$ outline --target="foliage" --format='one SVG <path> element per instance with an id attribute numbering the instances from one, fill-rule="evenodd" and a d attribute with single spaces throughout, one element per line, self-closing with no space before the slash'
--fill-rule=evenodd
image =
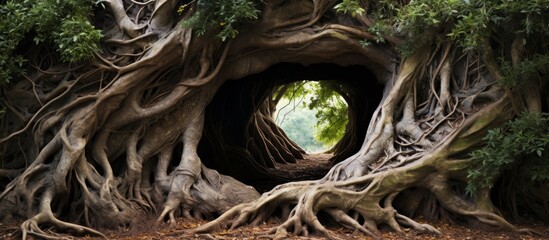
<path id="1" fill-rule="evenodd" d="M 318 120 L 317 125 L 317 130 L 315 134 L 316 139 L 328 146 L 332 146 L 338 142 L 344 135 L 348 121 L 348 109 L 347 104 L 339 94 L 333 88 L 334 82 L 321 81 L 315 89 L 313 97 L 310 100 L 309 109 L 319 109 L 315 115 Z"/>
<path id="2" fill-rule="evenodd" d="M 523 1 L 500 0 L 484 1 L 475 0 L 460 8 L 455 17 L 456 20 L 452 32 L 447 34 L 467 49 L 471 49 L 479 44 L 479 39 L 486 37 L 490 33 L 500 32 L 505 33 L 520 33 L 528 35 L 535 35 L 539 34 L 549 36 L 549 29 L 547 25 L 549 22 L 549 18 L 546 13 L 549 11 L 549 1 L 545 0 Z"/>
<path id="3" fill-rule="evenodd" d="M 43 0 L 39 1 L 27 0 L 10 0 L 0 6 L 0 79 L 0 83 L 8 83 L 16 73 L 21 73 L 26 61 L 22 52 L 30 42 L 36 44 L 56 42 L 55 47 L 64 61 L 74 62 L 88 59 L 99 49 L 98 45 L 101 35 L 100 30 L 95 29 L 88 19 L 92 11 L 93 3 L 85 0 Z"/>
<path id="4" fill-rule="evenodd" d="M 63 60 L 70 62 L 84 60 L 97 51 L 98 47 L 97 43 L 101 37 L 100 31 L 94 29 L 94 26 L 81 15 L 79 16 L 72 16 L 65 19 L 62 23 L 59 31 L 54 33 L 55 37 L 54 40 L 61 54 Z"/>
<path id="5" fill-rule="evenodd" d="M 225 41 L 228 39 L 235 38 L 238 34 L 241 26 L 246 23 L 258 19 L 260 12 L 258 6 L 260 1 L 256 0 L 197 0 L 196 4 L 197 8 L 195 14 L 182 22 L 183 26 L 195 29 L 198 35 L 204 35 L 207 31 L 214 30 L 219 30 L 218 37 Z M 188 5 L 182 5 L 178 12 L 182 13 Z"/>
<path id="6" fill-rule="evenodd" d="M 317 122 L 316 115 L 317 109 L 308 109 L 309 98 L 313 93 L 312 85 L 309 84 L 305 81 L 301 81 L 292 83 L 283 87 L 279 87 L 274 95 L 275 97 L 282 93 L 282 98 L 276 107 L 275 118 L 276 123 L 281 127 L 288 136 L 291 139 L 308 152 L 318 152 L 323 150 L 323 144 L 319 142 L 314 138 L 315 126 Z"/>
<path id="7" fill-rule="evenodd" d="M 320 152 L 324 150 L 324 144 L 318 141 L 314 137 L 315 129 L 317 121 L 315 115 L 317 111 L 316 109 L 310 109 L 303 103 L 308 100 L 302 97 L 301 101 L 293 98 L 291 102 L 289 99 L 282 99 L 279 103 L 277 108 L 281 108 L 277 112 L 277 123 L 284 131 L 288 136 L 291 139 L 308 152 Z"/>
<path id="8" fill-rule="evenodd" d="M 341 12 L 345 14 L 351 14 L 354 18 L 356 15 L 360 15 L 365 12 L 364 8 L 361 7 L 359 1 L 355 0 L 343 0 L 341 3 L 337 4 L 334 8 L 337 12 Z"/>
<path id="9" fill-rule="evenodd" d="M 508 122 L 504 128 L 497 128 L 490 130 L 485 138 L 486 146 L 473 152 L 471 156 L 475 163 L 468 174 L 468 185 L 466 189 L 469 193 L 474 193 L 478 190 L 484 188 L 491 188 L 503 170 L 515 169 L 516 179 L 515 183 L 519 184 L 531 181 L 538 181 L 549 180 L 549 160 L 547 153 L 549 145 L 549 114 L 545 113 L 527 113 L 516 119 Z"/>
<path id="10" fill-rule="evenodd" d="M 293 103 L 294 107 L 289 111 L 294 111 L 297 116 L 302 119 L 301 115 L 308 115 L 306 122 L 311 124 L 306 126 L 301 123 L 297 123 L 300 127 L 287 127 L 286 121 L 282 118 L 278 117 L 278 121 L 282 123 L 282 127 L 288 134 L 291 138 L 297 142 L 303 147 L 302 143 L 290 136 L 295 135 L 291 131 L 297 131 L 304 132 L 304 129 L 308 129 L 314 127 L 314 138 L 315 142 L 320 142 L 325 148 L 329 148 L 338 142 L 343 136 L 345 132 L 348 120 L 347 105 L 340 95 L 334 89 L 334 82 L 326 81 L 315 82 L 307 81 L 301 81 L 290 84 L 284 96 L 288 103 Z M 279 108 L 283 107 L 288 104 L 279 104 Z M 313 112 L 314 116 L 308 116 Z M 311 123 L 310 119 L 315 121 Z"/>
<path id="11" fill-rule="evenodd" d="M 535 74 L 549 74 L 549 56 L 545 55 L 535 55 L 533 58 L 524 60 L 514 66 L 513 66 L 508 62 L 503 60 L 501 64 L 502 66 L 503 78 L 500 83 L 505 86 L 513 87 L 525 82 L 524 80 L 532 79 Z"/>
<path id="12" fill-rule="evenodd" d="M 428 33 L 436 33 L 441 35 L 440 40 L 449 41 L 454 41 L 466 50 L 472 50 L 482 45 L 491 34 L 524 34 L 528 36 L 536 36 L 545 37 L 549 36 L 549 15 L 545 13 L 549 12 L 549 1 L 545 0 L 524 1 L 502 0 L 433 0 L 411 1 L 407 4 L 403 4 L 398 1 L 381 0 L 373 3 L 371 16 L 374 20 L 374 24 L 369 31 L 376 35 L 387 34 L 406 36 L 408 42 L 416 42 L 418 36 Z M 404 56 L 409 54 L 415 49 L 409 49 L 411 45 L 417 47 L 421 44 L 410 44 L 404 45 Z"/>

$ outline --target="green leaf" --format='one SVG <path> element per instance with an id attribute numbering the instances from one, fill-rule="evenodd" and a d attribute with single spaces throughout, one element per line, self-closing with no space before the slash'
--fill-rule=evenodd
<path id="1" fill-rule="evenodd" d="M 497 128 L 489 130 L 487 136 L 482 139 L 487 141 L 486 146 L 472 153 L 471 158 L 475 163 L 473 167 L 468 171 L 468 180 L 469 190 L 474 192 L 477 189 L 491 187 L 503 171 L 511 169 L 517 175 L 516 179 L 529 179 L 539 181 L 549 178 L 549 162 L 542 158 L 542 152 L 549 148 L 549 129 L 545 126 L 549 125 L 549 113 L 529 113 L 523 115 L 518 118 L 508 122 L 503 128 Z"/>

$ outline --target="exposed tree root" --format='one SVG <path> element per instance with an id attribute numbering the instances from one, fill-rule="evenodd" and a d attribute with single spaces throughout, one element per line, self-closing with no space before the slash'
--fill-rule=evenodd
<path id="1" fill-rule="evenodd" d="M 79 225 L 61 221 L 56 218 L 53 214 L 51 210 L 51 203 L 53 195 L 51 190 L 46 190 L 42 196 L 39 213 L 27 220 L 21 224 L 22 235 L 22 239 L 26 239 L 27 234 L 46 239 L 58 239 L 62 236 L 54 233 L 47 233 L 42 230 L 38 225 L 47 224 L 51 225 L 59 229 L 63 229 L 74 232 L 77 234 L 83 234 L 88 233 L 106 238 L 106 236 L 99 232 L 90 228 Z"/>
<path id="2" fill-rule="evenodd" d="M 379 225 L 386 225 L 401 233 L 403 227 L 408 227 L 420 232 L 439 234 L 442 233 L 428 224 L 421 224 L 398 212 L 393 206 L 393 201 L 400 192 L 411 187 L 422 187 L 431 191 L 441 202 L 445 208 L 459 214 L 475 217 L 483 222 L 522 232 L 532 232 L 527 229 L 518 229 L 495 213 L 488 198 L 477 197 L 470 200 L 449 189 L 447 180 L 454 179 L 465 181 L 466 171 L 471 161 L 463 160 L 450 160 L 451 156 L 459 155 L 480 141 L 478 134 L 482 134 L 491 126 L 504 119 L 508 119 L 512 112 L 507 111 L 510 102 L 508 96 L 490 104 L 481 111 L 473 114 L 470 110 L 461 108 L 459 112 L 467 111 L 469 116 L 463 119 L 464 113 L 458 114 L 457 105 L 449 100 L 449 80 L 448 71 L 452 71 L 446 62 L 449 56 L 447 47 L 445 52 L 441 53 L 440 67 L 435 69 L 431 78 L 440 74 L 442 95 L 437 95 L 437 91 L 431 88 L 434 97 L 427 100 L 433 101 L 432 108 L 422 122 L 432 122 L 425 127 L 418 124 L 414 114 L 416 107 L 410 94 L 403 94 L 402 89 L 409 88 L 413 78 L 422 78 L 417 72 L 425 59 L 419 58 L 412 58 L 404 62 L 400 74 L 390 86 L 391 90 L 386 97 L 372 124 L 366 141 L 359 153 L 333 167 L 325 178 L 313 182 L 291 183 L 279 186 L 255 201 L 234 207 L 215 220 L 194 230 L 198 233 L 211 231 L 228 226 L 232 229 L 243 224 L 256 224 L 263 221 L 270 216 L 277 207 L 282 207 L 288 204 L 295 205 L 284 223 L 272 230 L 272 238 L 279 239 L 286 238 L 289 232 L 299 235 L 307 235 L 311 232 L 317 232 L 328 237 L 333 236 L 318 218 L 318 213 L 322 211 L 327 213 L 334 221 L 347 228 L 360 231 L 367 235 L 376 235 Z M 400 110 L 402 118 L 399 123 L 406 122 L 403 126 L 393 127 L 394 116 L 400 114 L 393 112 L 401 102 L 406 102 Z M 411 138 L 415 140 L 394 144 L 395 132 L 400 139 Z M 498 92 L 486 96 L 495 100 Z"/>
<path id="3" fill-rule="evenodd" d="M 381 206 L 379 202 L 384 197 L 367 197 L 368 190 L 357 192 L 338 188 L 331 182 L 299 185 L 294 184 L 283 185 L 272 191 L 264 194 L 261 198 L 252 203 L 240 205 L 230 210 L 217 219 L 194 230 L 197 233 L 215 231 L 229 224 L 231 229 L 246 224 L 254 225 L 263 221 L 272 214 L 273 210 L 276 206 L 289 203 L 296 204 L 285 222 L 270 231 L 273 239 L 281 239 L 287 237 L 289 231 L 293 234 L 306 236 L 311 232 L 316 232 L 328 237 L 333 237 L 329 230 L 320 222 L 317 216 L 319 211 L 324 211 L 336 222 L 345 227 L 352 230 L 358 230 L 366 235 L 375 236 L 378 231 L 377 225 L 386 224 L 396 231 L 401 232 L 401 226 L 410 227 L 421 232 L 441 234 L 440 232 L 427 224 L 420 224 L 396 212 L 387 199 Z M 356 216 L 348 215 L 354 213 L 363 219 L 362 224 Z"/>
<path id="4" fill-rule="evenodd" d="M 279 211 L 286 221 L 270 231 L 272 238 L 279 239 L 291 234 L 304 235 L 316 232 L 333 237 L 318 215 L 322 212 L 342 226 L 375 237 L 383 224 L 400 233 L 403 227 L 426 233 L 441 234 L 430 225 L 417 222 L 394 207 L 397 196 L 407 189 L 418 188 L 430 193 L 446 210 L 490 224 L 528 233 L 529 229 L 518 229 L 501 217 L 487 196 L 488 189 L 474 196 L 466 196 L 461 190 L 450 187 L 454 181 L 464 184 L 472 161 L 468 157 L 471 150 L 479 146 L 488 129 L 499 125 L 521 110 L 540 110 L 540 95 L 503 90 L 496 82 L 502 78 L 491 48 L 482 53 L 468 52 L 448 43 L 426 44 L 411 57 L 399 61 L 397 53 L 389 49 L 402 42 L 394 37 L 384 36 L 387 41 L 364 46 L 359 41 L 376 39 L 367 31 L 373 24 L 366 12 L 355 20 L 337 14 L 333 8 L 337 1 L 325 0 L 301 1 L 268 1 L 263 7 L 264 16 L 233 40 L 222 42 L 198 35 L 176 23 L 192 15 L 194 10 L 177 15 L 179 1 L 164 0 L 140 2 L 129 0 L 107 0 L 104 20 L 95 23 L 104 30 L 103 51 L 91 62 L 75 66 L 58 62 L 51 52 L 43 51 L 27 55 L 33 64 L 22 81 L 2 87 L 1 99 L 7 109 L 0 122 L 0 188 L 0 219 L 15 216 L 27 219 L 21 226 L 23 237 L 58 238 L 64 235 L 45 230 L 48 226 L 72 234 L 90 234 L 106 237 L 91 227 L 131 227 L 155 213 L 158 223 L 174 223 L 177 216 L 200 218 L 221 217 L 194 230 L 197 234 L 227 227 L 235 228 L 245 224 L 257 225 Z M 205 131 L 205 109 L 224 82 L 260 72 L 280 62 L 307 64 L 320 63 L 366 66 L 385 87 L 381 103 L 374 112 L 360 150 L 343 145 L 363 139 L 348 139 L 337 149 L 351 156 L 335 165 L 325 177 L 319 180 L 283 184 L 260 196 L 255 189 L 209 168 L 197 149 L 203 132 L 210 132 L 225 150 L 216 155 L 225 167 L 232 164 L 259 172 L 278 163 L 296 162 L 304 152 L 271 122 L 272 106 L 257 106 L 258 113 L 251 119 L 244 146 L 223 145 L 225 136 L 217 136 L 218 130 Z M 243 158 L 241 162 L 227 162 L 227 151 Z M 372 109 L 359 102 L 350 105 L 370 114 Z M 213 127 L 230 128 L 232 123 L 224 123 Z M 486 46 L 494 46 L 486 38 Z"/>

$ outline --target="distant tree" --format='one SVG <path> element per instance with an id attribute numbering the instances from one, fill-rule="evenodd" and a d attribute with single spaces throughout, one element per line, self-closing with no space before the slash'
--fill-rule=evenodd
<path id="1" fill-rule="evenodd" d="M 318 119 L 317 130 L 315 133 L 315 137 L 318 141 L 323 142 L 325 146 L 333 146 L 344 136 L 348 121 L 349 113 L 347 104 L 343 98 L 337 90 L 342 91 L 343 86 L 333 81 L 320 81 L 316 88 L 314 88 L 314 96 L 310 99 L 310 103 L 308 105 L 309 109 L 317 109 L 316 118 Z"/>
<path id="2" fill-rule="evenodd" d="M 291 103 L 283 109 L 282 108 L 278 115 L 281 122 L 277 122 L 280 126 L 287 133 L 288 137 L 297 143 L 301 147 L 308 152 L 320 152 L 325 149 L 322 142 L 318 142 L 315 138 L 314 135 L 316 128 L 317 120 L 315 115 L 316 111 L 308 108 L 302 104 L 297 104 L 294 109 L 293 103 Z M 281 102 L 278 106 L 285 105 L 285 102 Z"/>
<path id="3" fill-rule="evenodd" d="M 298 131 L 301 128 L 291 128 L 292 125 L 284 122 L 286 118 L 291 112 L 293 117 L 302 114 L 309 114 L 313 112 L 304 109 L 314 110 L 314 116 L 300 117 L 301 121 L 306 121 L 308 124 L 300 126 L 308 126 L 312 122 L 307 119 L 315 120 L 313 124 L 314 130 L 310 136 L 314 136 L 314 139 L 308 140 L 308 145 L 318 142 L 323 144 L 325 148 L 331 148 L 342 138 L 345 132 L 348 121 L 348 107 L 345 101 L 333 88 L 342 88 L 342 86 L 333 81 L 310 81 L 304 80 L 289 84 L 289 86 L 281 89 L 285 90 L 283 97 L 286 101 L 279 105 L 281 109 L 285 114 L 276 114 L 276 119 L 282 124 L 284 129 L 294 129 Z M 315 146 L 316 151 L 321 150 L 322 146 Z"/>

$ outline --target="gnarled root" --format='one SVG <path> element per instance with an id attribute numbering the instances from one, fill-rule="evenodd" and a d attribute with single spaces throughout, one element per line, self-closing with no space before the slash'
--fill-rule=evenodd
<path id="1" fill-rule="evenodd" d="M 272 215 L 277 207 L 285 207 L 289 204 L 295 204 L 286 221 L 278 226 L 270 230 L 270 238 L 279 239 L 287 237 L 288 233 L 307 236 L 311 232 L 316 232 L 333 239 L 331 232 L 322 224 L 317 216 L 320 211 L 327 213 L 333 220 L 346 228 L 359 231 L 370 236 L 376 236 L 379 224 L 386 224 L 396 231 L 401 232 L 401 225 L 409 227 L 421 232 L 440 234 L 438 230 L 426 224 L 420 224 L 411 219 L 400 214 L 391 206 L 393 197 L 399 192 L 391 192 L 387 195 L 375 193 L 381 188 L 367 188 L 361 191 L 349 190 L 342 186 L 346 183 L 316 181 L 312 182 L 293 183 L 282 185 L 264 194 L 257 200 L 253 202 L 239 205 L 226 212 L 217 219 L 193 230 L 194 233 L 208 232 L 227 227 L 235 228 L 245 224 L 257 225 Z M 383 201 L 383 207 L 379 204 Z M 376 182 L 371 184 L 378 185 Z"/>
<path id="2" fill-rule="evenodd" d="M 197 175 L 187 170 L 183 169 L 176 169 L 171 181 L 171 190 L 168 195 L 164 208 L 157 220 L 159 222 L 163 220 L 166 216 L 170 216 L 168 222 L 175 225 L 175 212 L 181 204 L 184 218 L 191 218 L 190 211 L 192 206 L 196 204 L 194 200 L 191 196 L 190 191 L 191 186 L 197 179 Z M 200 218 L 199 213 L 195 211 L 195 217 Z"/>
<path id="3" fill-rule="evenodd" d="M 209 169 L 202 165 L 199 174 L 194 177 L 184 173 L 175 173 L 172 177 L 171 190 L 167 198 L 164 209 L 156 221 L 161 223 L 167 216 L 169 223 L 175 224 L 175 213 L 181 209 L 183 217 L 192 218 L 190 217 L 201 219 L 204 217 L 210 217 L 214 214 L 221 214 L 236 205 L 253 201 L 259 197 L 259 193 L 252 187 L 245 185 L 231 177 L 219 174 L 217 171 Z"/>
<path id="4" fill-rule="evenodd" d="M 532 235 L 542 236 L 543 234 L 532 229 L 526 228 L 518 228 L 493 211 L 491 207 L 491 202 L 487 199 L 477 197 L 474 202 L 465 201 L 447 187 L 438 183 L 438 179 L 434 180 L 431 185 L 431 190 L 446 208 L 456 213 L 475 218 L 482 223 L 493 226 L 502 227 L 521 233 Z M 490 208 L 487 209 L 488 204 Z"/>
<path id="5" fill-rule="evenodd" d="M 27 220 L 21 224 L 22 235 L 22 239 L 26 239 L 26 235 L 33 235 L 40 238 L 49 239 L 58 239 L 62 237 L 62 235 L 57 233 L 50 232 L 46 232 L 39 227 L 39 225 L 46 224 L 50 224 L 59 229 L 65 229 L 82 235 L 88 233 L 106 238 L 106 236 L 99 232 L 90 228 L 79 225 L 66 222 L 60 220 L 54 217 L 51 212 L 44 211 Z"/>
<path id="6" fill-rule="evenodd" d="M 42 230 L 39 226 L 45 224 L 50 224 L 54 226 L 59 229 L 65 229 L 69 231 L 73 231 L 78 234 L 83 234 L 88 233 L 106 238 L 106 236 L 99 232 L 90 228 L 79 225 L 66 222 L 60 220 L 56 218 L 51 210 L 51 202 L 53 198 L 53 192 L 50 188 L 43 194 L 40 205 L 40 212 L 31 218 L 27 220 L 21 224 L 22 235 L 22 239 L 26 239 L 26 235 L 33 235 L 41 238 L 48 239 L 59 239 L 62 235 L 55 233 L 47 233 Z"/>

